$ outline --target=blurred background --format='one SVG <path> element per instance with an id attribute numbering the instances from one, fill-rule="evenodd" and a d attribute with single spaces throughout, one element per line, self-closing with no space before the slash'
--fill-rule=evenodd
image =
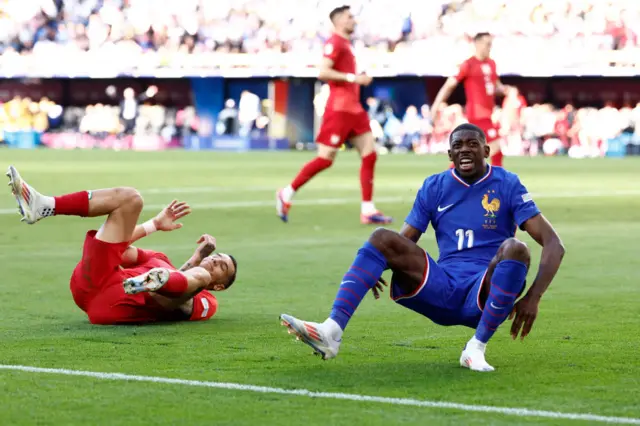
<path id="1" fill-rule="evenodd" d="M 315 78 L 324 42 L 332 32 L 327 13 L 342 2 L 301 0 L 0 0 L 0 145 L 19 148 L 110 149 L 162 150 L 173 148 L 195 150 L 312 149 L 329 89 Z M 427 0 L 360 0 L 349 2 L 358 22 L 353 45 L 359 68 L 374 77 L 373 85 L 362 89 L 362 101 L 368 111 L 381 153 L 425 155 L 446 152 L 448 132 L 465 120 L 463 85 L 459 85 L 435 123 L 429 116 L 429 106 L 442 84 L 473 51 L 471 37 L 482 30 L 494 35 L 492 55 L 504 83 L 516 87 L 497 102 L 493 118 L 499 123 L 504 153 L 511 156 L 561 155 L 576 158 L 640 154 L 640 0 Z"/>

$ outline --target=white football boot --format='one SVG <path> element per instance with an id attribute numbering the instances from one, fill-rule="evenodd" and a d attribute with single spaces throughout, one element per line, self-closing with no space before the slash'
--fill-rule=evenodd
<path id="1" fill-rule="evenodd" d="M 337 356 L 341 342 L 342 329 L 334 320 L 328 319 L 323 323 L 306 322 L 287 314 L 280 314 L 281 324 L 287 327 L 289 334 L 295 334 L 297 339 L 305 343 L 314 349 L 314 353 L 321 355 L 323 360 L 328 360 Z"/>
<path id="2" fill-rule="evenodd" d="M 125 279 L 123 282 L 124 291 L 128 294 L 137 294 L 143 292 L 154 292 L 160 289 L 168 282 L 170 275 L 170 270 L 166 268 L 153 268 L 147 272 L 138 276 Z"/>
<path id="3" fill-rule="evenodd" d="M 494 371 L 494 368 L 486 362 L 485 357 L 486 343 L 483 343 L 478 340 L 474 336 L 465 346 L 460 358 L 460 365 L 473 371 L 488 372 Z"/>
<path id="4" fill-rule="evenodd" d="M 33 224 L 45 217 L 52 216 L 55 212 L 53 198 L 42 195 L 24 181 L 14 166 L 9 166 L 6 176 L 10 179 L 8 184 L 11 188 L 11 190 L 16 199 L 18 205 L 18 209 L 23 221 L 29 224 Z"/>

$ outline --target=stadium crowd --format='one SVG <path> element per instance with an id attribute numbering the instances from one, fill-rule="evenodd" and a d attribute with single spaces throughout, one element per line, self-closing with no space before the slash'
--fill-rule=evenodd
<path id="1" fill-rule="evenodd" d="M 575 157 L 592 157 L 605 155 L 609 143 L 617 141 L 625 145 L 626 152 L 631 155 L 640 155 L 640 103 L 618 109 L 610 105 L 599 108 L 591 107 L 575 108 L 570 103 L 559 109 L 550 104 L 534 104 L 528 107 L 525 100 L 517 92 L 506 98 L 500 107 L 495 109 L 493 119 L 499 126 L 504 152 L 508 155 L 558 155 L 565 154 Z M 418 154 L 445 153 L 449 146 L 447 136 L 459 124 L 466 122 L 463 106 L 456 104 L 443 106 L 439 119 L 435 122 L 431 120 L 429 105 L 409 106 L 403 114 L 396 114 L 391 106 L 371 97 L 367 102 L 374 134 L 381 145 L 390 152 L 405 152 L 412 151 Z"/>
<path id="2" fill-rule="evenodd" d="M 167 67 L 206 66 L 221 62 L 220 55 L 213 59 L 209 53 L 260 53 L 261 60 L 284 60 L 269 53 L 293 52 L 315 62 L 331 29 L 326 15 L 334 3 L 316 0 L 78 0 L 4 0 L 0 5 L 0 67 L 8 71 L 51 63 L 52 58 L 71 69 L 96 71 L 126 65 L 139 70 Z M 455 63 L 469 54 L 470 45 L 469 36 L 481 30 L 488 30 L 495 35 L 493 55 L 502 68 L 511 69 L 514 65 L 513 58 L 533 64 L 541 61 L 575 67 L 591 64 L 606 65 L 639 65 L 640 2 L 633 0 L 438 0 L 421 3 L 418 11 L 414 0 L 355 0 L 350 3 L 358 19 L 354 48 L 361 51 L 386 52 L 426 51 L 441 62 Z M 526 57 L 514 53 L 528 52 Z"/>
<path id="3" fill-rule="evenodd" d="M 640 103 L 618 109 L 611 106 L 574 108 L 570 103 L 559 109 L 550 104 L 535 104 L 528 106 L 517 94 L 515 98 L 507 98 L 495 111 L 494 119 L 500 126 L 505 152 L 509 155 L 568 155 L 576 157 L 602 156 L 611 141 L 620 139 L 629 155 L 640 155 Z M 94 104 L 83 107 L 63 107 L 45 98 L 36 101 L 25 98 L 14 98 L 0 106 L 0 135 L 10 132 L 27 131 L 54 133 L 77 132 L 99 138 L 125 135 L 160 136 L 165 140 L 199 133 L 199 121 L 194 106 L 178 109 L 157 105 L 140 105 L 132 123 L 123 114 L 123 105 Z M 457 104 L 445 105 L 439 119 L 434 123 L 429 115 L 429 105 L 410 106 L 404 111 L 395 111 L 390 104 L 375 98 L 368 98 L 367 105 L 374 135 L 383 151 L 426 154 L 447 152 L 447 136 L 454 127 L 465 121 L 463 107 Z M 229 100 L 215 127 L 215 133 L 246 136 L 249 131 L 265 135 L 269 124 L 268 114 L 243 107 L 247 103 Z"/>

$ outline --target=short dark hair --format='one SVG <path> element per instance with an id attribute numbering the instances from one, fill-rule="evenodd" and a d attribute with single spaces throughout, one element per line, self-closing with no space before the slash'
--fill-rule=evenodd
<path id="1" fill-rule="evenodd" d="M 225 287 L 225 289 L 227 289 L 235 282 L 237 273 L 237 262 L 235 258 L 232 255 L 228 254 L 229 257 L 232 261 L 234 268 L 234 272 L 232 276 L 230 277 L 228 282 Z"/>
<path id="2" fill-rule="evenodd" d="M 463 123 L 458 126 L 450 133 L 449 138 L 449 142 L 451 145 L 452 141 L 452 137 L 456 132 L 461 131 L 474 131 L 478 133 L 482 142 L 486 144 L 486 136 L 483 130 L 479 127 L 473 124 L 469 123 Z"/>
<path id="3" fill-rule="evenodd" d="M 488 32 L 479 32 L 474 36 L 473 41 L 475 42 L 483 38 L 484 37 L 490 36 L 492 35 Z"/>
<path id="4" fill-rule="evenodd" d="M 335 17 L 340 14 L 351 9 L 349 5 L 344 5 L 336 8 L 335 8 L 330 12 L 329 17 L 331 21 L 332 22 L 333 22 Z"/>

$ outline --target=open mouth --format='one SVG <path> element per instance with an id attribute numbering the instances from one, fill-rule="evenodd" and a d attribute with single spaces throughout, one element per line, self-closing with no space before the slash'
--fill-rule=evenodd
<path id="1" fill-rule="evenodd" d="M 460 159 L 460 169 L 463 171 L 470 171 L 472 170 L 474 165 L 473 160 L 472 158 L 467 157 Z"/>

